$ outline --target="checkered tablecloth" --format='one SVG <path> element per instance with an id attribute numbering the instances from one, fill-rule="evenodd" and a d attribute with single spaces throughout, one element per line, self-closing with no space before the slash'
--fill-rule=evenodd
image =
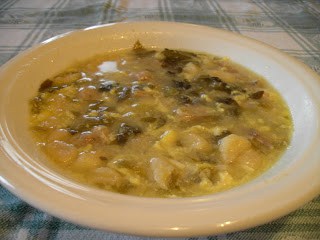
<path id="1" fill-rule="evenodd" d="M 177 0 L 173 1 L 167 0 L 39 0 L 0 0 L 0 66 L 20 52 L 50 37 L 69 31 L 103 23 L 129 21 L 172 21 L 193 23 L 230 30 L 261 41 L 271 45 L 301 60 L 320 74 L 320 0 L 302 0 L 245 0 L 241 1 L 231 0 Z M 69 223 L 49 215 L 30 206 L 0 186 L 0 240 L 16 240 L 90 239 L 122 239 L 148 239 L 98 231 Z M 198 239 L 255 239 L 259 240 L 270 239 L 296 240 L 307 239 L 320 240 L 320 196 L 294 212 L 273 222 L 244 231 L 224 235 L 203 237 Z"/>

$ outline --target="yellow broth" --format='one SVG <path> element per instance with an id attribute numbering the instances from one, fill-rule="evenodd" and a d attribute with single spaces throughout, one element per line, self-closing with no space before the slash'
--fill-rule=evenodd
<path id="1" fill-rule="evenodd" d="M 232 62 L 228 59 L 205 54 L 166 49 L 146 49 L 138 41 L 132 49 L 109 52 L 67 69 L 62 73 L 42 83 L 37 94 L 30 102 L 31 115 L 30 120 L 31 129 L 39 146 L 64 175 L 85 184 L 110 191 L 132 195 L 152 197 L 187 197 L 214 193 L 247 182 L 265 171 L 278 159 L 288 146 L 293 126 L 289 110 L 281 96 L 260 76 Z"/>

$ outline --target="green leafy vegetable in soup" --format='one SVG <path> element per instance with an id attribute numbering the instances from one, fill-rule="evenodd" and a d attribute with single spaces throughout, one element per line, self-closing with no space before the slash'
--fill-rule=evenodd
<path id="1" fill-rule="evenodd" d="M 168 49 L 146 49 L 138 41 L 132 49 L 115 51 L 91 59 L 84 63 L 78 64 L 58 75 L 43 81 L 36 96 L 30 101 L 31 115 L 30 124 L 36 140 L 51 162 L 65 175 L 80 182 L 106 190 L 132 195 L 154 197 L 184 197 L 208 194 L 228 189 L 248 181 L 268 169 L 280 156 L 285 150 L 290 140 L 292 129 L 292 122 L 289 110 L 282 98 L 263 78 L 236 64 L 227 59 L 199 53 Z"/>

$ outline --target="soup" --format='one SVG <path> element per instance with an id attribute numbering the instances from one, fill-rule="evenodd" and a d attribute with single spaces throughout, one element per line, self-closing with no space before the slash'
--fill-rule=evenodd
<path id="1" fill-rule="evenodd" d="M 277 91 L 270 86 L 262 77 L 242 67 L 226 58 L 200 53 L 169 49 L 145 49 L 138 40 L 132 49 L 113 51 L 74 65 L 60 74 L 43 81 L 36 96 L 30 102 L 31 115 L 30 126 L 37 142 L 48 158 L 65 176 L 85 184 L 110 191 L 131 195 L 151 197 L 188 197 L 209 194 L 228 189 L 246 182 L 263 173 L 278 159 L 288 146 L 293 126 L 291 117 L 288 107 Z"/>

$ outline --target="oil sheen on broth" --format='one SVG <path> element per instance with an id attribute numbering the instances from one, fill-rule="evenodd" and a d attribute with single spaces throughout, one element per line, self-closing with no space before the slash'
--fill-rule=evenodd
<path id="1" fill-rule="evenodd" d="M 138 40 L 132 49 L 106 53 L 79 64 L 42 83 L 36 96 L 30 101 L 31 111 L 30 126 L 37 142 L 48 158 L 65 175 L 77 181 L 106 190 L 132 195 L 152 197 L 183 197 L 203 195 L 225 190 L 248 181 L 265 171 L 278 159 L 288 146 L 293 126 L 289 110 L 282 98 L 263 78 L 225 58 L 198 53 L 168 49 L 145 49 Z"/>

